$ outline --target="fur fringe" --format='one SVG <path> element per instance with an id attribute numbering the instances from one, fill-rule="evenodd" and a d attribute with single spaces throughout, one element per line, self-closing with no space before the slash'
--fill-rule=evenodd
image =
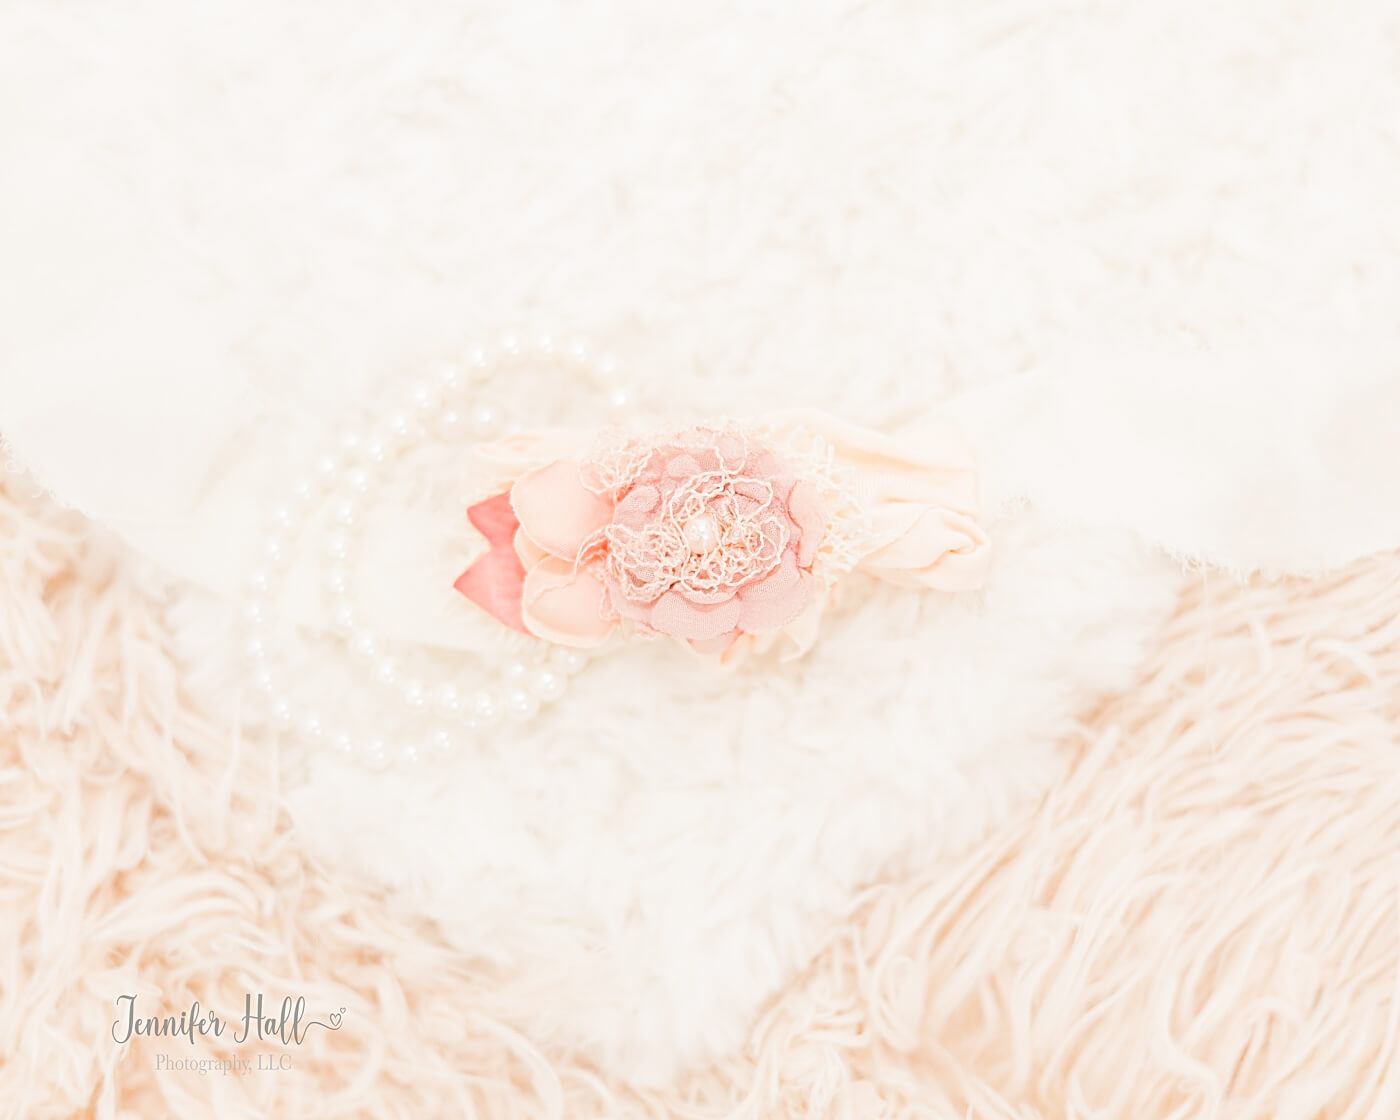
<path id="1" fill-rule="evenodd" d="M 1204 575 L 1188 593 L 1137 688 L 1085 716 L 1070 777 L 965 857 L 865 891 L 814 964 L 760 1017 L 747 1049 L 661 1093 L 638 1093 L 564 1054 L 544 1053 L 487 1009 L 511 1004 L 487 970 L 451 950 L 427 925 L 393 913 L 375 892 L 334 879 L 300 853 L 280 804 L 276 758 L 205 721 L 184 694 L 163 619 L 161 581 L 80 518 L 42 501 L 0 495 L 0 829 L 0 1060 L 0 1115 L 18 1117 L 575 1117 L 771 1118 L 1395 1117 L 1400 1109 L 1400 556 L 1379 556 L 1317 581 L 1251 582 Z M 314 1008 L 355 995 L 344 1029 L 308 1038 L 288 1071 L 233 1075 L 155 1070 L 155 1053 L 218 1058 L 232 1046 L 111 1039 L 116 996 L 128 992 L 162 1008 L 241 1008 L 245 991 L 305 995 Z"/>

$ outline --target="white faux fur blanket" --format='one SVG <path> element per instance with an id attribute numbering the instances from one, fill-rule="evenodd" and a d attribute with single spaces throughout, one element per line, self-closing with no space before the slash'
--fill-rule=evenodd
<path id="1" fill-rule="evenodd" d="M 0 421 L 14 465 L 91 521 L 82 529 L 49 507 L 13 508 L 7 721 L 30 856 L 11 869 L 38 915 L 79 875 L 112 928 L 87 929 L 77 904 L 16 928 L 6 987 L 36 1005 L 62 985 L 39 961 L 66 959 L 105 999 L 104 967 L 162 996 L 238 984 L 277 932 L 197 943 L 176 931 L 172 961 L 114 964 L 155 935 L 136 915 L 186 924 L 225 908 L 240 836 L 314 894 L 390 909 L 356 918 L 319 978 L 380 1023 L 358 1036 L 369 1047 L 402 1030 L 441 1074 L 421 1099 L 525 1109 L 520 1069 L 532 1068 L 538 1109 L 584 1109 L 591 1063 L 607 1098 L 626 1080 L 680 1110 L 683 1071 L 726 1061 L 704 1098 L 774 1110 L 780 1090 L 921 1102 L 937 1082 L 957 1109 L 1116 1107 L 1120 1091 L 1145 1115 L 1267 1096 L 1318 1058 L 1313 1033 L 1281 1057 L 1268 1033 L 1212 1035 L 1227 1005 L 1286 998 L 1222 961 L 1234 951 L 1263 960 L 1268 895 L 1252 828 L 1297 829 L 1310 810 L 1258 805 L 1233 769 L 1213 791 L 1224 825 L 1174 832 L 1140 888 L 1155 897 L 1241 836 L 1229 914 L 1187 894 L 1172 921 L 1130 908 L 1129 867 L 1070 857 L 1073 836 L 1113 846 L 1084 790 L 1141 789 L 1125 820 L 1156 830 L 1154 766 L 1329 764 L 1332 737 L 1355 734 L 1379 814 L 1388 736 L 1372 719 L 1390 669 L 1388 562 L 1362 559 L 1400 546 L 1399 331 L 1399 16 L 1382 0 L 1331 10 L 1252 3 L 828 5 L 799 14 L 695 5 L 224 3 L 194 8 L 163 0 L 95 10 L 19 0 L 0 13 Z M 651 649 L 598 661 L 555 714 L 441 773 L 373 777 L 265 731 L 236 674 L 229 623 L 262 510 L 318 437 L 470 338 L 522 320 L 589 335 L 619 355 L 632 396 L 672 417 L 816 405 L 918 442 L 936 413 L 952 414 L 979 447 L 996 560 L 986 592 L 949 601 L 859 588 L 802 665 L 723 678 Z M 448 608 L 438 558 L 462 526 L 451 449 L 438 448 L 429 494 L 382 509 L 370 535 L 386 544 L 353 574 L 359 605 L 399 640 L 475 654 L 490 648 Z M 114 1050 L 65 1028 L 9 1036 L 17 1099 L 115 1109 Z M 1389 884 L 1358 873 L 1338 895 L 1283 878 L 1339 923 L 1276 949 L 1289 962 L 1332 952 L 1363 1006 L 1395 945 L 1370 942 Z M 334 1109 L 408 1110 L 409 1051 L 359 1051 L 360 1082 Z M 529 415 L 587 412 L 589 387 L 546 368 L 528 388 L 497 380 L 491 402 Z M 1084 985 L 1067 995 L 970 948 L 1015 926 Z M 917 908 L 956 881 L 1006 921 L 961 925 L 957 968 L 930 939 L 949 922 Z M 1121 925 L 1174 956 L 1152 993 L 1094 950 Z M 79 808 L 100 755 L 141 809 L 47 817 L 45 789 L 67 789 Z M 1132 1087 L 1096 1081 L 1071 1053 L 1091 1023 L 1117 1028 L 1103 1068 L 1133 1069 L 1129 1040 L 1149 1047 Z M 126 881 L 151 851 L 222 869 L 154 895 Z M 791 1008 L 801 970 L 844 995 L 851 1035 Z M 857 900 L 872 881 L 930 875 L 873 935 Z M 1200 585 L 1222 596 L 1171 615 L 1202 567 L 1320 584 Z M 1295 753 L 1242 749 L 1254 685 Z M 406 953 L 402 1001 L 350 959 L 356 937 L 367 952 Z M 297 1088 L 208 1088 L 269 1107 L 331 1091 L 320 1073 Z M 1337 635 L 1240 636 L 1226 618 L 1314 630 L 1342 602 Z M 1332 657 L 1349 666 L 1329 724 L 1309 715 Z M 278 608 L 314 638 L 325 611 L 295 584 Z M 1011 843 L 1026 879 L 965 879 Z M 870 981 L 907 973 L 914 1027 Z M 296 888 L 279 913 L 292 943 L 315 925 Z M 131 1077 L 179 1113 L 206 1091 Z M 1110 736 L 1115 703 L 1141 723 L 1141 756 Z M 404 1029 L 410 990 L 451 1040 Z M 1347 1070 L 1382 1045 L 1362 1025 L 1342 1043 Z M 78 755 L 49 754 L 44 735 L 72 725 Z M 345 668 L 335 654 L 304 660 L 316 685 Z M 246 902 L 285 884 L 247 866 Z M 1380 1101 L 1385 1085 L 1351 1079 L 1349 1103 Z M 1039 891 L 1060 920 L 1008 909 Z M 1310 667 L 1276 677 L 1275 650 L 1291 650 Z M 50 1043 L 67 1057 L 53 1078 L 34 1064 Z M 783 1033 L 809 1040 L 778 1076 Z M 1086 725 L 1099 749 L 1065 770 Z M 1331 1083 L 1304 1081 L 1302 1114 Z M 757 1072 L 732 1056 L 749 1037 Z"/>

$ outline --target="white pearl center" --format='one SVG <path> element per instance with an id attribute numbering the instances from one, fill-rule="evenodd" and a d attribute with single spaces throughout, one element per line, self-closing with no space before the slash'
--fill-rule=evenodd
<path id="1" fill-rule="evenodd" d="M 687 521 L 683 529 L 685 543 L 692 553 L 702 554 L 714 548 L 718 542 L 718 527 L 713 516 L 707 513 L 701 513 Z"/>

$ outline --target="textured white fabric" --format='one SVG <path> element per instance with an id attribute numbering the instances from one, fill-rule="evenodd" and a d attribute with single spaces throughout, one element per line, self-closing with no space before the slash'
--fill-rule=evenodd
<path id="1" fill-rule="evenodd" d="M 806 664 L 759 677 L 714 677 L 653 646 L 592 667 L 559 711 L 506 746 L 481 750 L 445 779 L 371 778 L 317 759 L 290 792 L 309 846 L 351 870 L 373 874 L 475 951 L 540 980 L 532 1027 L 645 1076 L 718 1052 L 806 954 L 855 886 L 900 863 L 956 849 L 1011 797 L 1043 785 L 1076 709 L 1096 691 L 1123 686 L 1181 576 L 1142 544 L 1233 568 L 1315 569 L 1400 542 L 1396 460 L 1400 71 L 1393 62 L 1400 17 L 1382 0 L 1333 11 L 1262 3 L 841 5 L 764 12 L 708 5 L 177 4 L 164 0 L 95 9 L 15 0 L 0 17 L 0 422 L 17 455 L 49 486 L 215 599 L 184 598 L 192 679 L 228 681 L 220 609 L 252 550 L 257 516 L 331 417 L 480 331 L 525 318 L 584 331 L 616 350 L 651 401 L 738 415 L 809 404 L 916 438 L 922 417 L 946 404 L 981 447 L 999 557 L 986 595 L 954 601 L 859 588 Z M 486 640 L 437 589 L 457 534 L 453 479 L 427 504 L 383 511 L 355 588 L 377 626 L 403 637 L 468 648 Z M 284 609 L 317 623 L 310 555 Z M 548 407 L 573 409 L 588 393 L 559 382 Z M 210 685 L 210 702 L 242 717 L 236 698 Z"/>

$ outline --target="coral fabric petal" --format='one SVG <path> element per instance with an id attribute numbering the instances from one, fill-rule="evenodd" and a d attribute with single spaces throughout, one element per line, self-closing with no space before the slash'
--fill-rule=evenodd
<path id="1" fill-rule="evenodd" d="M 607 592 L 602 582 L 587 569 L 576 571 L 572 563 L 553 557 L 547 557 L 525 575 L 523 594 L 523 613 L 526 630 L 540 637 L 564 645 L 582 648 L 589 648 L 602 644 L 617 623 L 606 614 Z"/>
<path id="2" fill-rule="evenodd" d="M 509 490 L 472 506 L 467 509 L 468 520 L 485 538 L 492 547 L 511 542 L 520 525 L 513 510 Z"/>
<path id="3" fill-rule="evenodd" d="M 612 504 L 586 488 L 581 481 L 581 465 L 576 462 L 560 460 L 539 468 L 523 476 L 510 491 L 511 505 L 521 526 L 536 545 L 557 557 L 572 561 L 587 538 L 610 521 L 613 513 Z"/>
<path id="4" fill-rule="evenodd" d="M 505 625 L 521 632 L 527 632 L 521 612 L 521 593 L 526 571 L 512 544 L 517 527 L 508 494 L 502 494 L 468 508 L 468 519 L 487 539 L 491 549 L 458 577 L 454 584 L 455 589 Z"/>

